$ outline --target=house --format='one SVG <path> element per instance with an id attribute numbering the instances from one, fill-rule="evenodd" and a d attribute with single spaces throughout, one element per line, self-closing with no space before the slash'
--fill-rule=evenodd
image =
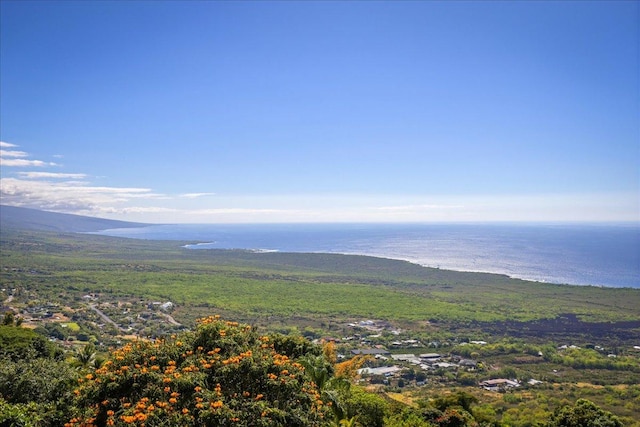
<path id="1" fill-rule="evenodd" d="M 370 349 L 355 349 L 351 350 L 351 354 L 356 355 L 386 355 L 390 354 L 388 350 L 376 348 L 372 348 Z"/>
<path id="2" fill-rule="evenodd" d="M 386 367 L 370 368 L 362 368 L 357 370 L 358 375 L 383 375 L 388 377 L 401 370 L 402 368 L 395 366 L 384 366 Z"/>
<path id="3" fill-rule="evenodd" d="M 469 368 L 475 368 L 477 367 L 477 363 L 475 360 L 467 359 L 463 359 L 458 362 L 459 364 L 459 366 Z"/>
<path id="4" fill-rule="evenodd" d="M 390 356 L 393 358 L 392 359 L 399 361 L 403 361 L 418 365 L 422 362 L 420 360 L 416 355 L 412 354 L 394 354 Z"/>
<path id="5" fill-rule="evenodd" d="M 453 364 L 455 363 L 443 362 L 438 362 L 431 365 L 434 366 L 432 367 L 445 369 L 450 368 L 456 367 L 459 365 Z"/>
<path id="6" fill-rule="evenodd" d="M 426 354 L 421 354 L 420 353 L 419 358 L 428 363 L 432 363 L 439 360 L 442 356 L 440 354 L 436 353 L 424 353 Z"/>
<path id="7" fill-rule="evenodd" d="M 496 391 L 505 390 L 511 388 L 519 387 L 521 385 L 517 382 L 512 380 L 506 379 L 490 379 L 492 380 L 487 380 L 480 383 L 480 386 L 487 390 L 492 391 Z"/>
<path id="8" fill-rule="evenodd" d="M 173 310 L 174 305 L 172 302 L 168 301 L 160 305 L 160 309 L 164 311 L 170 311 L 172 308 Z"/>

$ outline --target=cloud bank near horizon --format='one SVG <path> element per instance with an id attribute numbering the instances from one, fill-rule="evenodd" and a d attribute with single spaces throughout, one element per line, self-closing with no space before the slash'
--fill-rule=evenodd
<path id="1" fill-rule="evenodd" d="M 57 163 L 33 158 L 28 152 L 19 150 L 17 145 L 0 141 L 0 166 L 2 173 L 0 180 L 0 199 L 3 204 L 22 207 L 132 221 L 165 223 L 304 222 L 425 222 L 544 221 L 565 222 L 640 221 L 639 195 L 630 193 L 594 194 L 471 195 L 328 195 L 308 194 L 286 195 L 227 195 L 209 191 L 168 194 L 144 187 L 96 186 L 88 173 L 56 171 L 64 166 Z M 56 168 L 52 170 L 23 170 L 26 168 Z"/>

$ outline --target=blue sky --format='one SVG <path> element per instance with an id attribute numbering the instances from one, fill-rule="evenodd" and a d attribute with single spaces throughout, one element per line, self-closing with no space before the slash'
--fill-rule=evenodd
<path id="1" fill-rule="evenodd" d="M 148 2 L 5 1 L 1 1 L 0 83 L 1 179 L 2 203 L 65 212 L 147 222 L 493 221 L 640 221 L 640 11 L 639 2 L 402 2 Z"/>

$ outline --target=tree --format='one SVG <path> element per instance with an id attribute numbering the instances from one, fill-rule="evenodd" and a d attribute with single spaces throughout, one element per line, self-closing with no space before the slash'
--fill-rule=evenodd
<path id="1" fill-rule="evenodd" d="M 346 418 L 347 414 L 347 409 L 345 405 L 345 401 L 349 394 L 351 383 L 347 378 L 333 376 L 334 372 L 334 367 L 331 361 L 337 360 L 326 349 L 329 347 L 325 346 L 322 355 L 309 355 L 300 359 L 300 363 L 304 366 L 306 374 L 313 384 L 317 386 L 321 393 L 321 400 L 327 404 L 330 408 L 336 425 L 343 425 L 343 422 L 351 422 L 352 420 Z"/>
<path id="2" fill-rule="evenodd" d="M 431 427 L 432 424 L 423 419 L 421 415 L 412 410 L 407 408 L 403 411 L 399 413 L 386 417 L 384 421 L 384 427 Z"/>
<path id="3" fill-rule="evenodd" d="M 361 425 L 369 427 L 380 427 L 384 426 L 384 420 L 388 410 L 388 404 L 383 398 L 375 394 L 367 392 L 361 388 L 353 386 L 351 389 L 345 403 L 347 410 L 347 417 L 356 417 L 356 419 Z"/>
<path id="4" fill-rule="evenodd" d="M 61 351 L 51 343 L 43 336 L 29 329 L 5 325 L 0 325 L 0 357 L 5 357 L 15 361 L 36 357 L 54 357 L 60 355 Z"/>
<path id="5" fill-rule="evenodd" d="M 8 311 L 3 315 L 2 325 L 7 326 L 13 326 L 14 324 L 14 320 L 15 316 L 13 312 L 9 311 Z"/>
<path id="6" fill-rule="evenodd" d="M 70 412 L 73 386 L 77 378 L 77 373 L 64 361 L 54 359 L 60 350 L 56 348 L 43 337 L 27 329 L 5 326 L 0 326 L 0 426 L 31 427 L 44 427 L 61 426 L 70 416 Z"/>
<path id="7" fill-rule="evenodd" d="M 444 411 L 446 408 L 459 406 L 467 412 L 471 412 L 471 404 L 477 403 L 478 399 L 474 396 L 466 392 L 462 391 L 458 391 L 458 392 L 444 396 L 436 398 L 434 402 L 434 406 L 441 411 Z"/>
<path id="8" fill-rule="evenodd" d="M 328 410 L 317 386 L 310 381 L 303 366 L 294 355 L 304 353 L 304 347 L 298 346 L 296 339 L 292 342 L 283 337 L 261 336 L 250 326 L 220 320 L 216 315 L 200 321 L 195 331 L 182 333 L 166 340 L 132 342 L 113 352 L 105 363 L 92 374 L 87 374 L 76 391 L 76 415 L 67 423 L 67 427 L 88 425 L 103 426 L 142 426 L 151 427 L 163 425 L 246 426 L 322 426 Z"/>
<path id="9" fill-rule="evenodd" d="M 8 403 L 27 403 L 31 402 L 42 403 L 52 402 L 69 398 L 77 375 L 71 367 L 65 362 L 42 357 L 37 357 L 17 361 L 5 360 L 0 360 L 0 394 Z"/>
<path id="10" fill-rule="evenodd" d="M 78 368 L 82 369 L 86 369 L 95 366 L 96 356 L 96 349 L 94 344 L 89 343 L 80 350 L 76 350 L 76 352 L 74 355 L 74 363 Z"/>
<path id="11" fill-rule="evenodd" d="M 602 409 L 589 400 L 579 398 L 573 406 L 565 406 L 557 409 L 552 416 L 551 421 L 546 425 L 549 427 L 622 427 L 623 425 L 617 417 L 609 412 Z"/>

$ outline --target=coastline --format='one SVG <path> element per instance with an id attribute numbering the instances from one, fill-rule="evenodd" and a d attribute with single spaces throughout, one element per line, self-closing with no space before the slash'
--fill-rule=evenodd
<path id="1" fill-rule="evenodd" d="M 176 240 L 193 243 L 185 245 L 188 250 L 230 249 L 262 252 L 321 253 L 360 255 L 406 261 L 425 267 L 461 272 L 497 274 L 512 278 L 542 283 L 619 288 L 640 288 L 640 276 L 635 259 L 640 257 L 640 251 L 633 240 L 640 229 L 638 225 L 573 225 L 566 227 L 555 225 L 485 225 L 447 225 L 403 224 L 399 225 L 313 224 L 250 224 L 246 225 L 194 224 L 174 224 L 105 230 L 91 234 L 152 240 Z"/>

